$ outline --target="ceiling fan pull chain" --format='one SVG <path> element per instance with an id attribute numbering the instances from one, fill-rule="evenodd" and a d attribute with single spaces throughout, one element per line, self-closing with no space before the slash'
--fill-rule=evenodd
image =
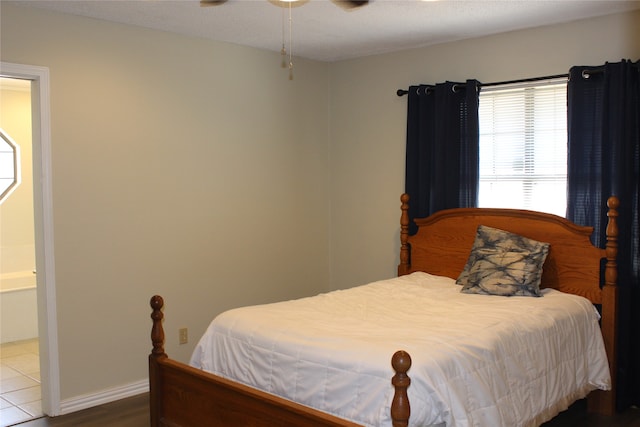
<path id="1" fill-rule="evenodd" d="M 292 56 L 293 46 L 292 25 L 292 14 L 291 10 L 292 10 L 291 2 L 289 2 L 289 80 L 293 80 L 293 65 Z"/>
<path id="2" fill-rule="evenodd" d="M 286 68 L 287 66 L 286 60 L 287 52 L 285 46 L 285 12 L 284 8 L 281 8 L 282 14 L 282 38 L 281 59 L 281 68 Z"/>

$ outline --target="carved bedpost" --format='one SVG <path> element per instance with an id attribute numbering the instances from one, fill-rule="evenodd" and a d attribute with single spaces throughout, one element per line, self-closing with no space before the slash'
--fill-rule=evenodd
<path id="1" fill-rule="evenodd" d="M 400 238 L 401 243 L 400 254 L 400 263 L 398 267 L 398 277 L 408 273 L 410 268 L 409 257 L 409 247 L 408 243 L 409 231 L 409 216 L 408 212 L 409 206 L 409 195 L 405 193 L 401 195 L 401 216 L 400 223 L 401 227 Z"/>
<path id="2" fill-rule="evenodd" d="M 165 337 L 162 322 L 164 316 L 162 310 L 164 304 L 163 297 L 156 295 L 151 298 L 150 304 L 152 311 L 151 317 L 153 322 L 151 333 L 151 338 L 153 347 L 151 355 L 157 357 L 162 356 L 166 356 L 164 349 L 164 341 Z"/>
<path id="3" fill-rule="evenodd" d="M 606 230 L 606 235 L 607 239 L 606 246 L 606 253 L 607 261 L 605 271 L 605 287 L 617 288 L 617 262 L 616 260 L 618 252 L 618 226 L 617 221 L 619 204 L 620 204 L 619 200 L 616 196 L 612 196 L 607 200 L 607 205 L 609 208 L 607 215 L 609 219 Z"/>
<path id="4" fill-rule="evenodd" d="M 162 406 L 162 400 L 161 392 L 162 388 L 161 379 L 159 372 L 161 368 L 159 364 L 160 359 L 166 359 L 167 356 L 164 350 L 164 340 L 165 336 L 162 324 L 162 321 L 164 316 L 162 310 L 164 304 L 162 296 L 156 295 L 151 298 L 150 303 L 152 310 L 151 316 L 153 323 L 151 333 L 151 338 L 153 347 L 149 359 L 150 407 L 150 419 L 152 427 L 160 426 L 159 414 L 161 414 Z"/>
<path id="5" fill-rule="evenodd" d="M 618 227 L 617 223 L 619 200 L 616 196 L 612 196 L 607 200 L 608 212 L 608 222 L 606 230 L 606 242 L 605 253 L 606 257 L 605 272 L 605 282 L 602 291 L 602 305 L 601 328 L 611 375 L 611 390 L 607 392 L 597 391 L 592 392 L 594 396 L 588 400 L 588 411 L 590 412 L 608 415 L 614 415 L 616 411 L 617 361 L 617 305 L 618 293 L 617 284 L 618 274 L 617 269 L 618 237 Z"/>
<path id="6" fill-rule="evenodd" d="M 610 392 L 605 393 L 604 403 L 605 407 L 603 413 L 613 415 L 616 411 L 617 361 L 617 307 L 618 293 L 617 284 L 618 276 L 617 265 L 618 243 L 618 226 L 617 221 L 619 204 L 619 200 L 616 196 L 612 196 L 607 200 L 607 205 L 609 209 L 607 215 L 609 219 L 606 230 L 606 249 L 605 282 L 602 294 L 603 304 L 602 322 L 601 324 L 611 375 L 612 388 Z"/>
<path id="7" fill-rule="evenodd" d="M 410 408 L 407 390 L 411 382 L 407 372 L 411 366 L 411 360 L 410 356 L 407 352 L 400 350 L 395 353 L 392 358 L 392 367 L 396 373 L 392 379 L 392 383 L 395 388 L 395 392 L 391 407 L 391 414 L 393 427 L 407 427 L 410 415 Z"/>

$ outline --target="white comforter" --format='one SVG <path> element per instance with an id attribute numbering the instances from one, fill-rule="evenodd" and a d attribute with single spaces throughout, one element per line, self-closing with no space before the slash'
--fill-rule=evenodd
<path id="1" fill-rule="evenodd" d="M 411 410 L 410 427 L 444 423 L 449 427 L 460 426 L 504 427 L 536 426 L 552 417 L 595 388 L 609 389 L 611 380 L 596 310 L 586 299 L 546 289 L 543 297 L 506 297 L 462 294 L 453 280 L 424 273 L 415 273 L 406 276 L 298 300 L 231 310 L 218 316 L 211 324 L 194 351 L 191 362 L 194 366 L 367 426 L 390 426 L 390 405 L 393 395 L 391 357 L 397 349 L 409 351 L 413 364 L 409 372 L 412 382 L 409 391 Z"/>

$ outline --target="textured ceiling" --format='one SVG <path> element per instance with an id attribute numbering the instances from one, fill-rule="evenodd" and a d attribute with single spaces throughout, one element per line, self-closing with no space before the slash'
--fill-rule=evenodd
<path id="1" fill-rule="evenodd" d="M 292 11 L 293 55 L 323 61 L 333 61 L 378 54 L 515 30 L 566 22 L 640 8 L 640 1 L 558 0 L 554 1 L 536 0 L 448 0 L 432 1 L 410 0 L 372 0 L 364 7 L 347 10 L 328 0 L 304 0 L 294 4 Z M 280 52 L 284 35 L 288 43 L 288 5 L 274 0 L 230 0 L 218 6 L 202 7 L 198 0 L 138 0 L 134 1 L 120 0 L 53 0 L 41 1 L 27 0 L 1 2 L 46 9 L 243 45 Z"/>

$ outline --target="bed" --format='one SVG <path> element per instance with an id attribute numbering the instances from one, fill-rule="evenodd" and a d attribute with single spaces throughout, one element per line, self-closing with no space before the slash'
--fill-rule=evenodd
<path id="1" fill-rule="evenodd" d="M 615 370 L 617 214 L 618 199 L 610 197 L 606 249 L 595 248 L 589 240 L 593 228 L 579 226 L 554 215 L 522 210 L 469 208 L 446 210 L 416 221 L 418 233 L 409 236 L 408 195 L 401 196 L 400 262 L 396 278 L 294 301 L 231 310 L 217 317 L 199 343 L 189 365 L 169 359 L 164 350 L 162 297 L 152 297 L 152 350 L 149 361 L 151 426 L 241 426 L 496 425 L 518 418 L 516 425 L 538 425 L 587 395 L 589 411 L 610 415 L 615 409 Z M 486 296 L 492 280 L 478 266 L 490 258 L 480 258 L 487 247 L 478 244 L 488 232 L 509 233 L 536 245 L 543 268 L 538 276 L 540 295 Z M 536 359 L 546 348 L 550 353 L 539 367 Z M 488 287 L 474 287 L 480 273 Z M 510 322 L 518 327 L 517 336 L 506 327 Z M 495 316 L 503 312 L 516 323 Z M 497 347 L 501 354 L 490 353 L 487 347 Z M 480 303 L 475 308 L 464 305 L 473 300 Z M 309 321 L 328 314 L 330 320 Z M 430 320 L 419 318 L 424 312 L 430 313 Z M 495 344 L 485 346 L 484 335 Z M 541 338 L 542 342 L 529 342 L 529 337 Z M 463 347 L 453 347 L 452 342 L 460 342 Z M 324 380 L 312 376 L 319 371 Z M 450 329 L 458 323 L 463 329 Z"/>

